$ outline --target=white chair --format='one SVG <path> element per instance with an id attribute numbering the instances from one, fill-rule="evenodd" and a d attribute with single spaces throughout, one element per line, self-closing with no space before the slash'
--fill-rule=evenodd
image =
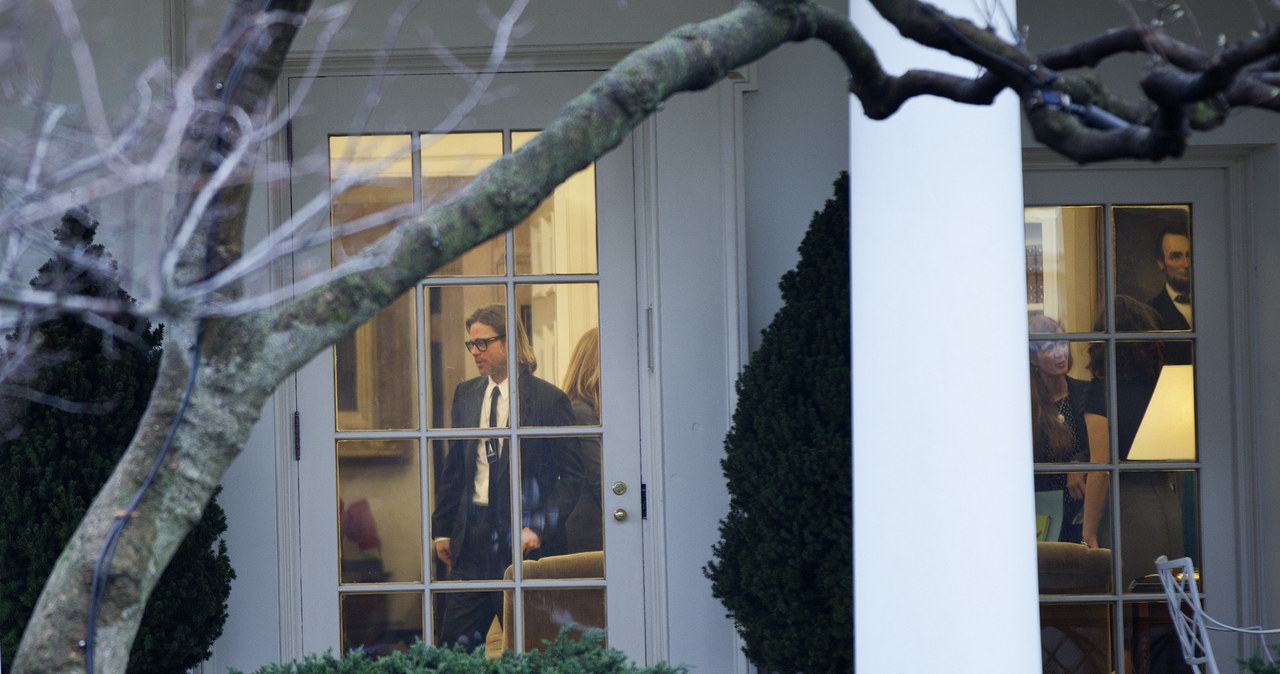
<path id="1" fill-rule="evenodd" d="M 1221 622 L 1204 613 L 1191 559 L 1186 557 L 1170 561 L 1162 554 L 1154 563 L 1166 597 L 1171 620 L 1175 626 L 1185 661 L 1198 674 L 1220 674 L 1214 658 L 1209 637 L 1209 630 L 1256 635 L 1259 640 L 1262 657 L 1267 663 L 1274 663 L 1271 651 L 1266 644 L 1265 635 L 1280 633 L 1280 629 L 1265 629 L 1256 626 L 1248 627 L 1233 626 Z"/>

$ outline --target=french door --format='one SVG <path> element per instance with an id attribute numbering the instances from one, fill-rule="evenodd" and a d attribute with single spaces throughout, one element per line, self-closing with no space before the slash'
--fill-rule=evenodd
<path id="1" fill-rule="evenodd" d="M 644 622 L 641 535 L 638 330 L 632 154 L 627 143 L 564 185 L 515 230 L 486 242 L 431 276 L 297 374 L 302 637 L 304 652 L 359 649 L 375 654 L 404 648 L 416 639 L 438 643 L 447 606 L 463 594 L 493 598 L 498 607 L 484 639 L 489 650 L 532 650 L 567 626 L 574 637 L 590 627 L 607 628 L 607 644 L 643 658 Z M 398 76 L 376 84 L 366 77 L 323 77 L 290 81 L 290 96 L 307 98 L 290 134 L 293 212 L 303 213 L 317 197 L 357 172 L 373 178 L 338 194 L 322 212 L 333 228 L 332 246 L 294 261 L 296 276 L 339 263 L 387 232 L 384 228 L 352 226 L 371 213 L 397 207 L 419 212 L 463 185 L 489 162 L 526 142 L 551 120 L 559 106 L 597 77 L 591 72 L 501 74 L 488 89 L 493 102 L 447 122 L 454 106 L 471 94 L 459 78 L 443 75 Z M 444 511 L 460 506 L 443 495 L 464 493 L 463 511 L 482 500 L 472 481 L 485 447 L 493 447 L 485 471 L 507 472 L 493 504 L 506 504 L 505 527 L 495 531 L 494 556 L 505 561 L 493 574 L 465 577 L 437 554 L 439 541 L 463 531 L 442 523 Z M 480 415 L 475 386 L 501 379 L 509 383 L 502 414 Z M 478 343 L 470 324 L 477 318 L 500 339 Z M 484 360 L 494 354 L 507 354 L 500 376 Z M 528 550 L 521 534 L 535 531 L 536 543 Z"/>
<path id="2" fill-rule="evenodd" d="M 1158 555 L 1194 558 L 1208 601 L 1227 616 L 1239 606 L 1235 476 L 1235 437 L 1232 406 L 1229 170 L 1227 166 L 1101 167 L 1088 169 L 1029 163 L 1025 172 L 1028 313 L 1033 402 L 1041 367 L 1052 369 L 1053 353 L 1064 353 L 1070 376 L 1090 391 L 1059 407 L 1058 420 L 1077 418 L 1070 436 L 1088 438 L 1079 452 L 1052 452 L 1045 429 L 1034 439 L 1042 642 L 1045 672 L 1172 672 L 1182 661 L 1152 563 Z M 1083 485 L 1083 498 L 1069 496 L 1074 477 Z"/>

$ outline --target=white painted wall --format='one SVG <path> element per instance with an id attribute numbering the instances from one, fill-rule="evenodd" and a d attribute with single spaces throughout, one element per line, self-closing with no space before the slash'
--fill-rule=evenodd
<path id="1" fill-rule="evenodd" d="M 743 101 L 744 152 L 745 254 L 747 286 L 747 330 L 751 351 L 759 346 L 761 330 L 767 327 L 782 304 L 778 283 L 782 275 L 795 267 L 800 243 L 812 217 L 832 195 L 832 184 L 840 171 L 848 169 L 848 107 L 847 72 L 834 52 L 818 42 L 785 45 L 755 65 L 753 91 L 745 94 Z M 843 12 L 847 6 L 845 0 L 823 0 L 820 4 Z"/>
<path id="2" fill-rule="evenodd" d="M 1028 538 L 1032 512 L 1029 412 L 1025 386 L 1025 313 L 1018 102 L 1005 96 L 990 108 L 971 108 L 934 100 L 911 101 L 888 122 L 868 122 L 855 102 L 851 116 L 851 160 L 855 617 L 857 670 L 867 672 L 957 670 L 1023 674 L 1040 670 L 1035 551 Z M 905 43 L 863 3 L 852 2 L 849 10 L 892 73 L 909 65 L 956 71 L 948 60 Z M 947 11 L 969 15 L 974 5 L 966 0 L 939 3 Z"/>

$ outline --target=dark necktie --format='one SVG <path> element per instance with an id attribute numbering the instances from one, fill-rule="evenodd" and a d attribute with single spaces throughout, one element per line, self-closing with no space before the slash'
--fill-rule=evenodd
<path id="1" fill-rule="evenodd" d="M 488 463 L 492 465 L 499 459 L 501 443 L 497 437 L 484 440 L 485 458 Z M 494 387 L 492 391 L 489 420 L 488 425 L 490 429 L 497 427 L 499 399 L 500 392 L 498 388 Z"/>
<path id="2" fill-rule="evenodd" d="M 1179 294 L 1174 297 L 1174 301 L 1178 303 L 1185 304 L 1190 304 L 1190 299 L 1189 295 L 1185 294 Z"/>
<path id="3" fill-rule="evenodd" d="M 497 487 L 493 467 L 500 457 L 502 441 L 497 438 L 491 438 L 485 441 L 486 453 L 486 459 L 491 467 L 489 475 L 489 501 L 491 505 L 496 503 Z M 489 418 L 489 428 L 497 428 L 498 411 L 500 392 L 499 387 L 494 387 L 492 391 Z"/>

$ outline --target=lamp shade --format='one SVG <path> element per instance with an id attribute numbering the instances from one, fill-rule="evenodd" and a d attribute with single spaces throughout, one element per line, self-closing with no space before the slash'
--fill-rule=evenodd
<path id="1" fill-rule="evenodd" d="M 1153 395 L 1141 422 L 1128 456 L 1128 460 L 1163 461 L 1194 461 L 1196 457 L 1195 432 L 1194 377 L 1192 365 L 1165 365 L 1161 370 Z"/>

